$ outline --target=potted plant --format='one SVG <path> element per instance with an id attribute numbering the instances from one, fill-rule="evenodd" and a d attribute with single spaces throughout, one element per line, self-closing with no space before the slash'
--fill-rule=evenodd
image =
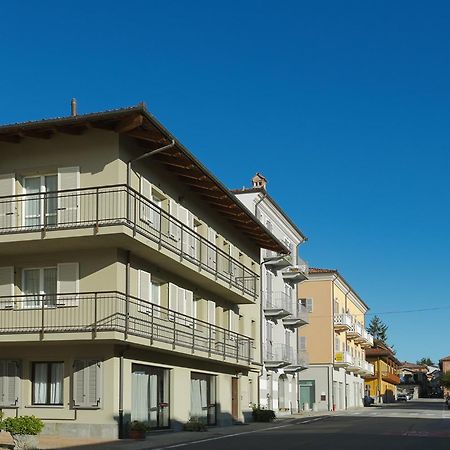
<path id="1" fill-rule="evenodd" d="M 255 422 L 272 422 L 276 417 L 274 411 L 269 409 L 264 409 L 258 406 L 254 405 L 252 409 L 252 415 Z"/>
<path id="2" fill-rule="evenodd" d="M 200 432 L 207 431 L 207 427 L 203 420 L 201 418 L 195 417 L 191 417 L 188 422 L 183 425 L 183 430 L 186 431 L 195 431 Z"/>
<path id="3" fill-rule="evenodd" d="M 14 450 L 29 450 L 38 448 L 38 440 L 37 435 L 42 431 L 44 424 L 42 421 L 34 416 L 20 416 L 18 417 L 11 417 L 1 420 L 0 429 L 10 433 L 14 442 Z"/>
<path id="4" fill-rule="evenodd" d="M 138 439 L 142 440 L 145 439 L 148 428 L 147 424 L 144 422 L 138 421 L 136 420 L 131 422 L 129 432 L 129 437 L 132 439 Z"/>

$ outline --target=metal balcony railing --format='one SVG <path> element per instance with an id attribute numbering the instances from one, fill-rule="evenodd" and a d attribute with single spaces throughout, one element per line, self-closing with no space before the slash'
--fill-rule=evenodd
<path id="1" fill-rule="evenodd" d="M 292 298 L 283 291 L 264 291 L 262 294 L 263 309 L 267 311 L 274 310 L 280 310 L 284 311 L 290 315 L 294 311 Z"/>
<path id="2" fill-rule="evenodd" d="M 290 364 L 285 369 L 285 371 L 289 372 L 290 371 L 299 371 L 308 368 L 309 364 L 309 355 L 307 351 L 305 350 L 298 350 L 297 353 L 293 352 L 293 358 Z"/>
<path id="3" fill-rule="evenodd" d="M 136 234 L 143 236 L 158 244 L 159 248 L 165 248 L 172 252 L 178 260 L 189 261 L 201 269 L 213 274 L 230 285 L 255 298 L 258 296 L 257 283 L 258 275 L 208 240 L 131 188 L 125 185 L 116 185 L 42 193 L 0 197 L 0 234 L 40 231 L 44 232 L 63 229 L 74 229 L 92 227 L 97 230 L 101 227 L 121 225 L 128 227 Z"/>
<path id="4" fill-rule="evenodd" d="M 67 340 L 71 339 L 70 333 L 92 333 L 91 339 L 101 338 L 102 333 L 111 332 L 122 333 L 121 339 L 128 340 L 132 336 L 146 338 L 151 347 L 155 341 L 187 348 L 191 351 L 201 351 L 248 363 L 253 360 L 253 339 L 163 307 L 117 292 L 97 292 L 45 295 L 29 295 L 0 297 L 0 341 L 2 335 L 17 334 L 40 334 L 41 338 L 57 333 L 67 333 Z"/>
<path id="5" fill-rule="evenodd" d="M 294 353 L 292 347 L 285 344 L 276 343 L 274 344 L 265 344 L 263 347 L 263 357 L 265 362 L 268 363 L 272 362 L 277 363 L 282 363 L 289 364 L 293 361 L 294 357 Z"/>

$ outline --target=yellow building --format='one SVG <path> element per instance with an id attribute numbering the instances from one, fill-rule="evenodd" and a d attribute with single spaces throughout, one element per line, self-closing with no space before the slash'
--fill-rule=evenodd
<path id="1" fill-rule="evenodd" d="M 361 376 L 373 373 L 373 366 L 365 360 L 365 349 L 372 345 L 374 338 L 365 330 L 365 315 L 369 308 L 337 270 L 310 268 L 307 280 L 298 285 L 298 296 L 307 308 L 309 313 L 309 326 L 299 329 L 299 341 L 308 348 L 310 363 L 307 369 L 299 373 L 299 404 L 302 409 L 333 410 L 342 410 L 362 405 L 364 394 L 364 380 Z"/>
<path id="2" fill-rule="evenodd" d="M 373 375 L 365 375 L 366 394 L 374 398 L 376 403 L 387 403 L 395 401 L 397 392 L 397 386 L 400 382 L 400 378 L 397 374 L 400 364 L 393 352 L 389 347 L 379 340 L 375 340 L 372 348 L 366 349 L 366 359 L 374 365 L 375 371 Z"/>

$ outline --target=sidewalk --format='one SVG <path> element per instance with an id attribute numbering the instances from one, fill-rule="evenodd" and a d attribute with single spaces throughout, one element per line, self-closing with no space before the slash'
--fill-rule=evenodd
<path id="1" fill-rule="evenodd" d="M 140 441 L 124 439 L 111 441 L 75 438 L 65 438 L 53 436 L 39 436 L 39 448 L 43 450 L 50 449 L 93 450 L 139 450 L 156 449 L 178 444 L 199 441 L 205 439 L 211 439 L 224 437 L 242 433 L 248 433 L 260 431 L 267 429 L 287 426 L 291 423 L 303 418 L 322 416 L 326 416 L 334 414 L 329 412 L 306 412 L 275 419 L 274 423 L 253 423 L 241 425 L 236 425 L 224 427 L 211 427 L 205 432 L 175 432 L 170 430 L 164 431 L 157 431 L 148 433 L 146 440 Z M 0 450 L 13 448 L 13 441 L 8 433 L 0 432 Z"/>

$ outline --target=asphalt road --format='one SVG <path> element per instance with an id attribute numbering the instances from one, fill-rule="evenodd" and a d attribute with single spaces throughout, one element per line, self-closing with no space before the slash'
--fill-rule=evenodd
<path id="1" fill-rule="evenodd" d="M 336 450 L 344 449 L 385 450 L 431 450 L 450 449 L 450 411 L 444 408 L 443 400 L 420 400 L 377 407 L 373 407 L 336 414 L 331 416 L 299 419 L 288 424 L 278 425 L 274 424 L 272 428 L 261 431 L 244 432 L 229 436 L 211 437 L 187 444 L 177 445 L 171 448 L 228 450 L 233 449 L 258 450 L 285 450 L 306 448 L 310 450 L 318 449 L 323 450 L 332 448 Z"/>

